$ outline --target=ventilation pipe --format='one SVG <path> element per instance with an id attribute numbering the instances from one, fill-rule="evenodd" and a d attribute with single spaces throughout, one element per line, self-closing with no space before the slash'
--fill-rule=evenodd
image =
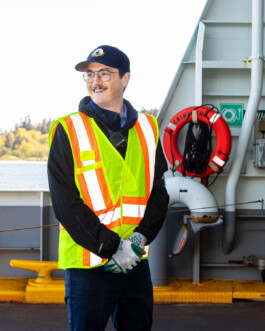
<path id="1" fill-rule="evenodd" d="M 225 194 L 225 216 L 223 250 L 225 254 L 229 254 L 233 249 L 235 234 L 235 226 L 236 210 L 235 206 L 236 200 L 236 192 L 240 174 L 245 157 L 251 134 L 260 101 L 262 89 L 263 71 L 263 64 L 264 60 L 263 55 L 263 31 L 264 9 L 264 0 L 252 0 L 252 55 L 250 59 L 251 61 L 251 84 L 250 95 L 239 138 L 235 154 L 232 168 L 228 177 Z"/>
<path id="2" fill-rule="evenodd" d="M 177 203 L 181 203 L 187 206 L 190 210 L 193 217 L 201 217 L 206 215 L 213 218 L 218 218 L 218 209 L 216 200 L 206 186 L 203 185 L 197 181 L 186 177 L 176 176 L 178 177 L 172 177 L 165 179 L 165 184 L 167 191 L 170 196 L 169 205 L 170 206 Z"/>
<path id="3" fill-rule="evenodd" d="M 186 205 L 190 211 L 193 217 L 201 217 L 205 215 L 214 218 L 218 221 L 218 209 L 216 200 L 205 186 L 195 180 L 186 177 L 176 176 L 176 177 L 165 178 L 165 186 L 170 197 L 169 206 L 179 203 Z M 167 246 L 167 222 L 164 222 L 164 224 L 156 239 L 152 242 L 150 256 L 149 260 L 153 285 L 154 286 L 164 286 L 167 282 L 167 261 L 168 257 Z M 200 253 L 200 232 L 196 230 L 195 235 L 193 263 L 193 283 L 199 283 Z"/>
<path id="4" fill-rule="evenodd" d="M 191 213 L 191 216 L 198 219 L 201 218 L 206 218 L 211 219 L 214 223 L 195 223 L 191 220 L 191 225 L 195 234 L 194 242 L 193 265 L 193 283 L 197 285 L 200 281 L 200 231 L 207 226 L 221 225 L 222 220 L 218 218 L 218 210 L 217 203 L 215 199 L 209 190 L 203 185 L 195 180 L 189 178 L 183 177 L 177 176 L 179 177 L 170 177 L 165 180 L 165 185 L 170 196 L 169 207 L 177 203 L 181 203 L 187 206 Z"/>

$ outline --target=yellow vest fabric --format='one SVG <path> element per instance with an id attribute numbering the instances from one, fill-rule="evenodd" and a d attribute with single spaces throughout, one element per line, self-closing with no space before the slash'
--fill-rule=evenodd
<path id="1" fill-rule="evenodd" d="M 81 197 L 86 205 L 98 216 L 100 221 L 109 229 L 117 233 L 120 237 L 125 239 L 130 236 L 143 218 L 148 200 L 153 186 L 156 148 L 159 134 L 157 122 L 153 116 L 139 113 L 135 126 L 129 130 L 126 155 L 124 159 L 101 130 L 93 119 L 80 112 L 77 112 L 58 119 L 53 125 L 49 134 L 49 146 L 51 142 L 58 123 L 61 123 L 68 135 L 73 154 L 75 174 L 75 181 Z M 62 269 L 75 268 L 91 268 L 100 266 L 106 263 L 107 259 L 102 258 L 78 245 L 74 241 L 65 229 L 61 226 L 59 242 L 59 258 L 58 267 Z M 147 254 L 149 254 L 149 247 L 145 247 Z"/>

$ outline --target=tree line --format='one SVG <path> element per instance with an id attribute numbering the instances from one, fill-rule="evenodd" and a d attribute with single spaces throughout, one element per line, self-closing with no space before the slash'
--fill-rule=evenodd
<path id="1" fill-rule="evenodd" d="M 15 129 L 8 132 L 7 131 L 0 133 L 0 161 L 7 160 L 12 160 L 41 161 L 47 161 L 48 157 L 48 133 L 51 126 L 54 120 L 48 119 L 43 119 L 39 124 L 33 124 L 29 115 L 19 122 L 21 123 L 15 125 Z M 141 112 L 157 116 L 158 109 L 153 109 L 147 110 L 142 107 Z"/>
<path id="2" fill-rule="evenodd" d="M 26 116 L 20 123 L 15 125 L 15 129 L 8 132 L 9 131 L 2 132 L 0 135 L 0 160 L 24 160 L 31 161 L 29 160 L 40 161 L 47 161 L 48 157 L 48 133 L 51 126 L 54 120 L 48 119 L 43 119 L 39 124 L 33 124 L 30 118 L 30 116 Z"/>

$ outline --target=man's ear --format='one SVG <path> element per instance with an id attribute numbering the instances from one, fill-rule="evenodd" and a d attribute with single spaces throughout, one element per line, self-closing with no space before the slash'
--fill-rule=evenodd
<path id="1" fill-rule="evenodd" d="M 122 80 L 123 80 L 123 84 L 124 88 L 126 88 L 129 82 L 130 78 L 130 74 L 131 73 L 127 72 L 123 75 Z"/>

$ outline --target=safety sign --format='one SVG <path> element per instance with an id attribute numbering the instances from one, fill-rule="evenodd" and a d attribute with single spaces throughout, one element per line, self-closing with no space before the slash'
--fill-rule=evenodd
<path id="1" fill-rule="evenodd" d="M 230 127 L 241 127 L 243 118 L 244 105 L 243 103 L 239 103 L 237 104 L 220 104 L 220 112 L 222 116 Z"/>

